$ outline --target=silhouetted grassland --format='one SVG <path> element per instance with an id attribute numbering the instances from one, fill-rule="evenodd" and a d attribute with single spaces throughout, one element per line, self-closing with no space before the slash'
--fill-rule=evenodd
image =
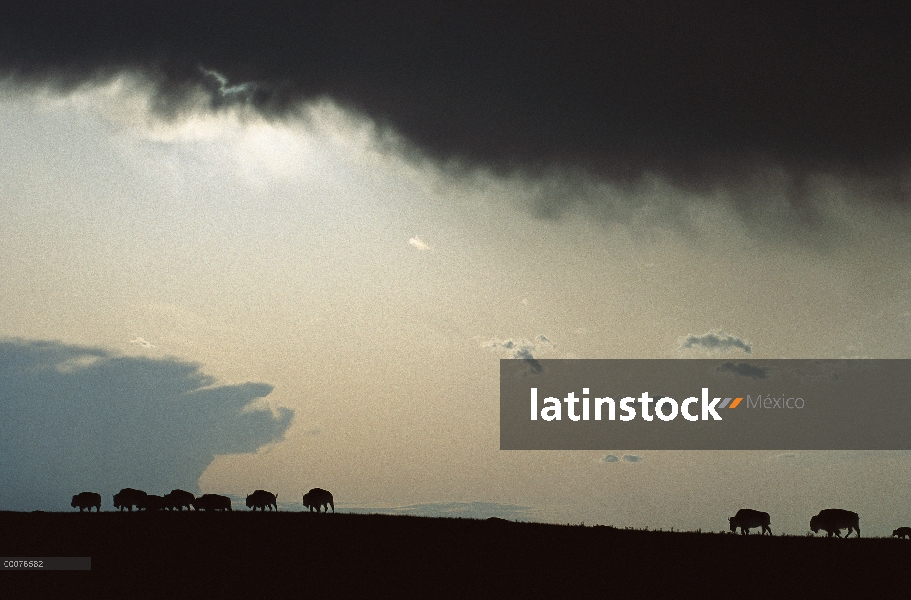
<path id="1" fill-rule="evenodd" d="M 717 594 L 765 591 L 787 596 L 854 591 L 873 597 L 891 590 L 906 590 L 911 541 L 885 538 L 837 539 L 656 531 L 479 520 L 377 515 L 300 513 L 236 513 L 0 513 L 0 555 L 11 557 L 44 556 L 91 556 L 93 570 L 62 572 L 3 572 L 1 584 L 6 593 L 24 592 L 34 597 L 125 597 L 129 594 L 211 597 L 216 594 L 277 598 L 290 594 L 312 598 L 317 593 L 369 597 L 421 593 L 431 597 L 514 597 L 518 595 L 568 597 L 591 593 L 656 596 L 676 592 Z"/>

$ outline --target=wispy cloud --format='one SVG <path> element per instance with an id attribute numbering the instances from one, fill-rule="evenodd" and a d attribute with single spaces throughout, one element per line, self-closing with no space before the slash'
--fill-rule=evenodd
<path id="1" fill-rule="evenodd" d="M 429 250 L 432 248 L 418 237 L 414 236 L 408 240 L 409 244 L 418 249 L 424 251 Z"/>
<path id="2" fill-rule="evenodd" d="M 137 337 L 133 339 L 128 343 L 138 345 L 144 348 L 153 348 L 157 347 L 148 341 L 141 337 Z"/>
<path id="3" fill-rule="evenodd" d="M 680 349 L 700 349 L 711 352 L 722 352 L 730 350 L 740 350 L 747 354 L 751 354 L 751 345 L 740 338 L 719 331 L 706 333 L 701 335 L 689 334 L 682 339 L 680 345 Z"/>

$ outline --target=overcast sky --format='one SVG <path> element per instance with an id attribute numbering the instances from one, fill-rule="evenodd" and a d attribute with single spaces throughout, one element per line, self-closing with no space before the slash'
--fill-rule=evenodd
<path id="1" fill-rule="evenodd" d="M 241 496 L 263 487 L 294 503 L 312 486 L 331 490 L 341 508 L 411 508 L 418 514 L 488 514 L 556 522 L 719 530 L 741 506 L 769 511 L 774 531 L 802 534 L 818 509 L 837 506 L 859 512 L 867 534 L 884 535 L 911 521 L 906 453 L 668 452 L 606 447 L 603 452 L 500 452 L 499 447 L 499 358 L 538 358 L 911 358 L 911 127 L 908 16 L 870 7 L 764 8 L 706 2 L 698 11 L 676 3 L 565 5 L 538 10 L 519 4 L 317 2 L 288 7 L 137 2 L 100 12 L 77 1 L 52 12 L 40 3 L 10 2 L 0 9 L 0 388 L 5 425 L 0 425 L 0 509 L 67 509 L 70 495 L 90 489 L 107 496 L 128 485 L 161 494 L 175 487 Z"/>

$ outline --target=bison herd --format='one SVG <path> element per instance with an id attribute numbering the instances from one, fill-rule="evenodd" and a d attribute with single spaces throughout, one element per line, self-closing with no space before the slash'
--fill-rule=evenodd
<path id="1" fill-rule="evenodd" d="M 163 496 L 149 494 L 143 491 L 130 488 L 125 488 L 113 496 L 113 506 L 120 511 L 126 510 L 132 512 L 134 507 L 139 511 L 158 511 L 162 510 L 175 511 L 191 510 L 202 511 L 232 511 L 232 506 L 230 497 L 216 494 L 205 494 L 199 497 L 187 491 L 176 489 Z M 311 512 L 315 509 L 318 513 L 322 507 L 327 513 L 330 507 L 334 510 L 333 498 L 331 492 L 315 487 L 303 496 L 303 505 Z M 258 508 L 262 511 L 268 510 L 277 510 L 277 496 L 265 490 L 257 490 L 246 497 L 246 506 L 254 511 Z M 73 496 L 71 503 L 72 508 L 79 508 L 80 512 L 94 508 L 99 513 L 101 506 L 101 495 L 94 492 L 83 492 Z"/>
<path id="2" fill-rule="evenodd" d="M 821 530 L 825 531 L 828 537 L 840 537 L 843 529 L 847 530 L 845 537 L 849 537 L 852 531 L 860 538 L 859 515 L 851 511 L 840 509 L 824 509 L 810 519 L 810 528 L 815 535 Z M 740 509 L 735 516 L 729 518 L 730 531 L 735 533 L 739 527 L 742 536 L 748 534 L 751 528 L 762 527 L 762 534 L 772 534 L 770 526 L 770 515 L 765 512 L 749 509 Z M 902 538 L 911 538 L 911 527 L 899 527 L 893 531 L 892 536 Z"/>
<path id="3" fill-rule="evenodd" d="M 113 496 L 113 506 L 121 511 L 125 510 L 132 511 L 134 507 L 140 511 L 174 510 L 179 511 L 194 509 L 198 511 L 232 511 L 231 498 L 215 494 L 205 494 L 197 498 L 192 493 L 177 489 L 163 496 L 152 495 L 140 490 L 125 488 Z M 840 537 L 843 529 L 847 529 L 846 538 L 853 532 L 860 538 L 859 517 L 857 513 L 841 509 L 824 509 L 810 519 L 810 528 L 815 534 L 822 530 L 830 537 Z M 751 528 L 761 528 L 761 534 L 772 534 L 769 513 L 750 509 L 740 509 L 729 521 L 730 532 L 736 532 L 739 528 L 741 535 L 748 535 Z M 311 512 L 334 511 L 334 503 L 332 493 L 315 487 L 303 496 L 303 506 Z M 257 490 L 246 497 L 246 506 L 254 511 L 277 510 L 277 496 L 265 490 Z M 71 506 L 81 511 L 94 509 L 101 511 L 101 495 L 94 492 L 83 492 L 73 496 Z M 899 527 L 893 531 L 892 537 L 911 538 L 911 527 Z"/>

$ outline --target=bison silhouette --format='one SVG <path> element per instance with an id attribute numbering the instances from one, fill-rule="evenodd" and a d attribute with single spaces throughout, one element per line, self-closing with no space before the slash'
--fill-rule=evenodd
<path id="1" fill-rule="evenodd" d="M 899 527 L 892 532 L 892 537 L 905 538 L 911 538 L 911 527 Z"/>
<path id="2" fill-rule="evenodd" d="M 215 511 L 220 510 L 225 511 L 232 511 L 231 500 L 229 497 L 215 494 L 205 494 L 195 500 L 193 505 L 196 510 Z"/>
<path id="3" fill-rule="evenodd" d="M 328 512 L 331 505 L 333 513 L 334 511 L 334 506 L 333 497 L 331 493 L 320 488 L 313 488 L 308 493 L 303 496 L 303 503 L 304 507 L 308 508 L 311 513 L 314 509 L 319 513 L 321 508 L 324 508 L 325 512 Z"/>
<path id="4" fill-rule="evenodd" d="M 827 537 L 832 537 L 833 533 L 836 537 L 841 537 L 841 529 L 847 529 L 846 538 L 850 536 L 852 530 L 856 533 L 856 537 L 860 537 L 859 524 L 859 515 L 854 512 L 841 509 L 825 509 L 811 519 L 810 524 L 810 529 L 816 534 L 821 529 L 827 532 Z"/>
<path id="5" fill-rule="evenodd" d="M 257 490 L 246 497 L 246 505 L 254 511 L 258 508 L 264 512 L 267 506 L 272 510 L 277 510 L 277 495 L 271 493 L 263 490 Z"/>
<path id="6" fill-rule="evenodd" d="M 113 496 L 114 507 L 122 511 L 126 508 L 131 512 L 134 506 L 139 510 L 146 499 L 147 493 L 143 491 L 130 488 L 125 488 Z"/>
<path id="7" fill-rule="evenodd" d="M 192 493 L 179 489 L 175 489 L 164 496 L 165 506 L 170 510 L 183 510 L 183 508 L 190 509 L 196 499 Z"/>
<path id="8" fill-rule="evenodd" d="M 729 518 L 730 531 L 735 532 L 739 526 L 742 535 L 748 535 L 751 528 L 758 527 L 762 527 L 761 534 L 768 532 L 769 535 L 773 535 L 770 528 L 770 516 L 768 513 L 751 509 L 739 509 L 735 516 Z"/>
<path id="9" fill-rule="evenodd" d="M 153 511 L 158 511 L 167 508 L 167 502 L 164 497 L 156 495 L 147 494 L 141 501 L 138 507 L 140 510 Z"/>
<path id="10" fill-rule="evenodd" d="M 82 492 L 72 497 L 71 507 L 76 508 L 78 507 L 81 513 L 86 508 L 90 513 L 93 506 L 96 510 L 96 512 L 100 512 L 101 500 L 100 494 L 93 492 Z"/>

